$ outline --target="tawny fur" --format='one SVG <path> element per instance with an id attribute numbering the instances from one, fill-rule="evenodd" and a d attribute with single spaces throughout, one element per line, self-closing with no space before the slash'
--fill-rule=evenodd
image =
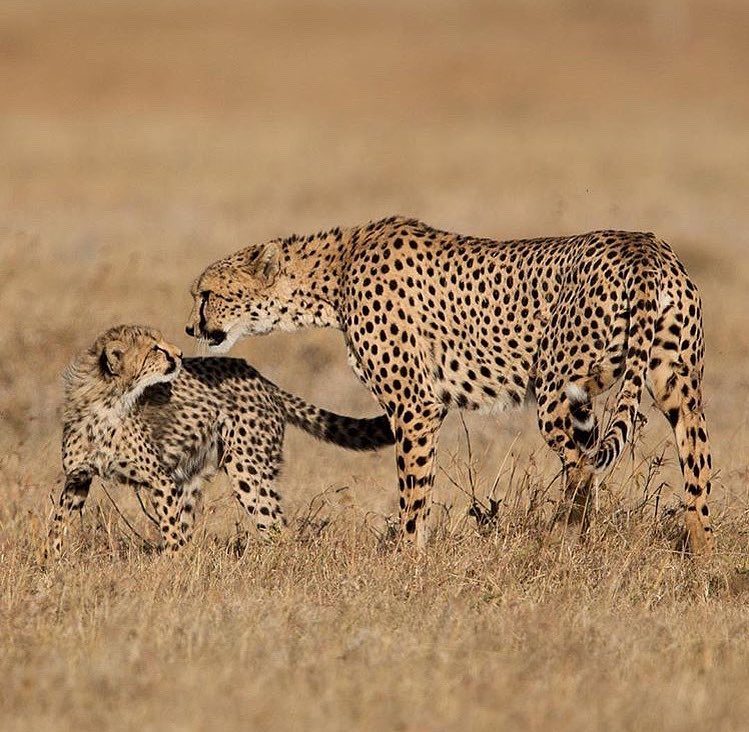
<path id="1" fill-rule="evenodd" d="M 701 402 L 704 348 L 700 297 L 684 268 L 667 244 L 650 233 L 601 231 L 581 235 L 500 242 L 439 231 L 417 220 L 394 217 L 365 225 L 254 245 L 209 266 L 193 285 L 194 306 L 186 330 L 219 350 L 227 350 L 242 336 L 311 326 L 332 327 L 343 331 L 351 366 L 388 415 L 395 435 L 403 537 L 424 544 L 433 484 L 438 431 L 448 408 L 494 410 L 523 403 L 528 395 L 536 396 L 539 428 L 546 442 L 559 455 L 567 478 L 567 492 L 577 517 L 584 515 L 592 482 L 616 462 L 631 435 L 645 384 L 673 427 L 685 480 L 686 521 L 690 544 L 695 551 L 709 550 L 713 540 L 706 499 L 710 491 L 711 458 Z M 618 394 L 610 425 L 600 438 L 590 400 L 618 383 Z"/>
<path id="2" fill-rule="evenodd" d="M 282 511 L 274 482 L 281 466 L 285 424 L 290 423 L 318 438 L 350 449 L 371 450 L 394 443 L 387 417 L 357 420 L 327 412 L 281 390 L 242 360 L 225 358 L 182 359 L 179 349 L 165 342 L 157 331 L 139 326 L 119 326 L 100 336 L 94 345 L 76 358 L 66 372 L 63 441 L 63 465 L 66 481 L 52 526 L 52 550 L 59 555 L 65 527 L 71 512 L 82 510 L 93 476 L 128 483 L 147 490 L 153 501 L 166 547 L 176 550 L 191 537 L 196 502 L 203 482 L 220 468 L 228 475 L 233 491 L 262 532 L 282 523 Z"/>

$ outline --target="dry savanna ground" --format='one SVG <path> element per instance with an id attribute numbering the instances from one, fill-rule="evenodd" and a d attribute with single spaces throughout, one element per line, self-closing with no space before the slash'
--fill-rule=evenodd
<path id="1" fill-rule="evenodd" d="M 749 125 L 747 7 L 743 0 L 420 2 L 124 0 L 102 3 L 4 0 L 0 14 L 0 685 L 0 727 L 5 730 L 196 729 L 745 729 L 749 722 L 748 496 Z M 656 230 L 676 247 L 704 294 L 708 347 L 706 401 L 717 472 L 713 502 L 720 552 L 704 564 L 680 556 L 673 548 L 680 482 L 665 420 L 644 404 L 649 421 L 599 494 L 588 541 L 548 529 L 558 492 L 557 464 L 542 445 L 529 410 L 496 418 L 452 415 L 442 438 L 433 543 L 424 557 L 393 551 L 386 534 L 397 507 L 392 454 L 353 455 L 290 433 L 282 489 L 292 521 L 286 538 L 258 544 L 220 480 L 210 488 L 196 541 L 176 560 L 154 552 L 152 528 L 127 490 L 96 484 L 66 561 L 44 565 L 40 558 L 51 501 L 60 489 L 60 373 L 74 352 L 114 322 L 155 324 L 190 352 L 183 328 L 189 306 L 188 285 L 206 263 L 253 240 L 359 222 L 396 212 L 412 214 L 442 228 L 497 237 L 573 232 L 606 227 Z M 326 407 L 353 414 L 375 414 L 377 407 L 349 371 L 338 333 L 308 332 L 248 340 L 235 349 L 281 385 Z M 497 514 L 481 528 L 468 512 L 473 496 Z"/>

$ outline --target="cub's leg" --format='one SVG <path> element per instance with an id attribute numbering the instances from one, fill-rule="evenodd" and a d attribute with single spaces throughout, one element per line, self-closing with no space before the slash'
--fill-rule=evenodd
<path id="1" fill-rule="evenodd" d="M 53 517 L 48 539 L 48 546 L 47 551 L 51 552 L 53 556 L 59 558 L 62 553 L 64 537 L 67 532 L 71 515 L 75 512 L 82 514 L 83 507 L 89 492 L 92 479 L 92 475 L 86 472 L 77 472 L 68 476 L 61 494 L 57 508 Z"/>
<path id="2" fill-rule="evenodd" d="M 257 420 L 226 427 L 223 439 L 224 455 L 222 463 L 236 497 L 245 510 L 254 519 L 257 530 L 263 533 L 271 529 L 279 529 L 285 525 L 280 501 L 281 497 L 275 489 L 275 481 L 282 463 L 282 450 L 285 424 L 280 414 L 278 420 L 261 423 Z"/>
<path id="3" fill-rule="evenodd" d="M 152 498 L 159 524 L 164 544 L 164 549 L 168 552 L 174 554 L 186 543 L 179 526 L 180 518 L 180 510 L 182 502 L 182 487 L 164 476 L 160 476 L 151 486 Z"/>
<path id="4" fill-rule="evenodd" d="M 279 470 L 277 466 L 268 473 L 264 472 L 260 475 L 251 475 L 252 468 L 248 471 L 236 471 L 237 466 L 244 467 L 242 463 L 233 464 L 225 469 L 236 497 L 248 514 L 253 518 L 258 531 L 264 533 L 272 529 L 279 529 L 285 525 L 282 509 L 280 503 L 281 496 L 275 489 L 275 482 L 274 477 L 268 477 Z"/>
<path id="5" fill-rule="evenodd" d="M 202 497 L 202 479 L 196 476 L 182 486 L 182 491 L 181 502 L 179 512 L 179 525 L 180 531 L 185 542 L 189 542 L 192 537 L 196 515 L 197 508 L 201 501 Z"/>

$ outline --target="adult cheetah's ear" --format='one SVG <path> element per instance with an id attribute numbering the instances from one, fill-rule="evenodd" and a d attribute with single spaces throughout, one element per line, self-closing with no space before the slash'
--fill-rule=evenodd
<path id="1" fill-rule="evenodd" d="M 118 341 L 113 341 L 106 344 L 100 356 L 99 363 L 102 373 L 107 376 L 114 376 L 120 374 L 122 370 L 124 349 L 123 344 Z"/>
<path id="2" fill-rule="evenodd" d="M 269 285 L 275 281 L 279 271 L 281 254 L 280 247 L 277 242 L 267 242 L 253 249 L 248 258 L 246 268 L 249 273 L 259 278 Z"/>

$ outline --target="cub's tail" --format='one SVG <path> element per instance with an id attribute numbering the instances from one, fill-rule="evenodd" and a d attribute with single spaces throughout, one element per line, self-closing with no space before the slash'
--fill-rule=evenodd
<path id="1" fill-rule="evenodd" d="M 302 399 L 279 389 L 279 394 L 283 402 L 288 422 L 319 439 L 348 449 L 365 451 L 379 449 L 383 447 L 393 445 L 395 441 L 388 419 L 383 415 L 378 417 L 359 419 L 335 414 L 308 403 Z"/>

